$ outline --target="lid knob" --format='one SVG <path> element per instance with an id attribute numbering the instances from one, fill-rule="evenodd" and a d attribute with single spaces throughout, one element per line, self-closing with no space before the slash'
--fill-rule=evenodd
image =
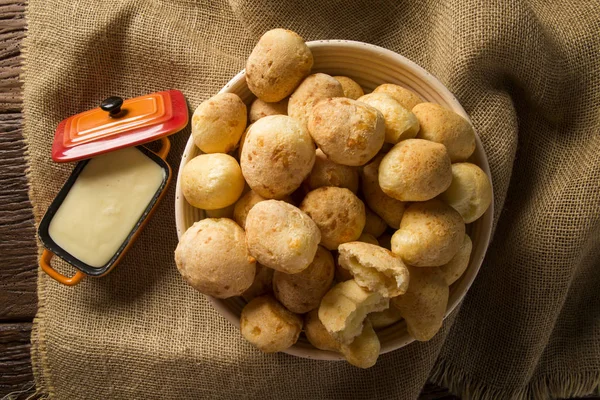
<path id="1" fill-rule="evenodd" d="M 123 98 L 116 96 L 111 96 L 102 101 L 100 108 L 103 110 L 109 112 L 110 117 L 117 117 L 121 112 L 121 108 L 123 104 Z"/>

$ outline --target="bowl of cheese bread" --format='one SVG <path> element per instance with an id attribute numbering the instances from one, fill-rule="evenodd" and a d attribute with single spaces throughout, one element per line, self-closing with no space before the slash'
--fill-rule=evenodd
<path id="1" fill-rule="evenodd" d="M 361 369 L 373 366 L 378 356 L 413 342 L 431 340 L 472 284 L 483 261 L 492 230 L 493 194 L 487 156 L 465 110 L 449 90 L 427 71 L 401 55 L 370 44 L 341 40 L 305 41 L 297 34 L 283 28 L 265 32 L 248 58 L 246 67 L 216 94 L 197 106 L 191 120 L 192 132 L 182 158 L 178 176 L 175 209 L 179 244 L 175 252 L 176 264 L 185 282 L 208 297 L 216 310 L 240 329 L 240 335 L 262 352 L 279 352 L 319 360 L 345 360 Z"/>

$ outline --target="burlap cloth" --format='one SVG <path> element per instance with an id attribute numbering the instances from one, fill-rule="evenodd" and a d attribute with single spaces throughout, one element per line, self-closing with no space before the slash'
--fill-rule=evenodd
<path id="1" fill-rule="evenodd" d="M 88 279 L 73 289 L 58 284 L 43 274 L 39 276 L 39 309 L 33 337 L 33 365 L 39 390 L 61 399 L 202 398 L 221 399 L 415 398 L 428 377 L 466 398 L 502 399 L 581 395 L 593 391 L 600 381 L 600 33 L 599 2 L 590 1 L 508 1 L 482 2 L 475 0 L 400 2 L 342 1 L 322 2 L 273 0 L 216 2 L 168 1 L 30 0 L 28 15 L 29 32 L 25 47 L 25 132 L 29 145 L 31 196 L 38 221 L 73 167 L 53 163 L 49 155 L 54 129 L 61 119 L 98 105 L 99 100 L 110 95 L 129 97 L 170 88 L 182 89 L 192 109 L 217 91 L 240 69 L 259 36 L 268 28 L 285 27 L 297 31 L 308 40 L 331 38 L 360 40 L 389 48 L 419 63 L 446 84 L 470 114 L 490 160 L 495 191 L 495 236 L 480 273 L 459 311 L 446 321 L 444 329 L 429 343 L 416 343 L 381 357 L 374 369 L 360 370 L 343 363 L 311 361 L 282 354 L 265 355 L 252 348 L 227 321 L 216 313 L 202 296 L 185 284 L 174 266 L 173 251 L 176 245 L 173 186 L 150 224 L 120 266 L 104 279 Z M 190 129 L 175 135 L 169 161 L 176 170 Z"/>

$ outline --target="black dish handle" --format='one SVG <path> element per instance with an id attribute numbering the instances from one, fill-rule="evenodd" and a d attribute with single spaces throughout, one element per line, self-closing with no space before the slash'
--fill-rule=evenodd
<path id="1" fill-rule="evenodd" d="M 121 112 L 121 108 L 123 104 L 123 98 L 116 96 L 111 96 L 102 101 L 100 108 L 105 111 L 108 112 L 111 117 L 118 117 Z"/>

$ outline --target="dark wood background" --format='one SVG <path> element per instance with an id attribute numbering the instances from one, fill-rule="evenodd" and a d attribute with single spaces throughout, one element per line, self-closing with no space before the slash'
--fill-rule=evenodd
<path id="1" fill-rule="evenodd" d="M 0 397 L 10 392 L 23 391 L 22 398 L 34 391 L 29 352 L 31 328 L 36 309 L 36 281 L 37 271 L 36 262 L 35 231 L 30 203 L 28 199 L 26 178 L 24 172 L 26 166 L 24 156 L 25 147 L 22 136 L 22 84 L 19 78 L 21 67 L 20 46 L 25 35 L 26 25 L 24 16 L 25 2 L 0 0 L 0 261 Z"/>
<path id="2" fill-rule="evenodd" d="M 35 393 L 30 357 L 30 336 L 37 305 L 36 287 L 37 269 L 35 230 L 25 174 L 26 164 L 24 156 L 26 147 L 22 135 L 22 83 L 19 76 L 22 68 L 21 45 L 26 32 L 25 8 L 27 2 L 11 0 L 0 0 L 0 396 L 12 399 L 24 399 Z M 421 399 L 434 399 L 455 400 L 459 398 L 451 395 L 444 389 L 428 383 L 421 394 Z"/>

